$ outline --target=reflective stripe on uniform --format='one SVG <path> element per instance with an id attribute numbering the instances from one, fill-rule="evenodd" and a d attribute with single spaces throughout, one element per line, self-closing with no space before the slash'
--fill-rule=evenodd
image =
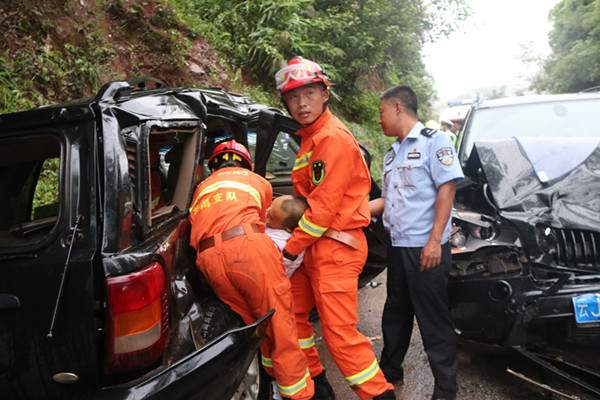
<path id="1" fill-rule="evenodd" d="M 271 358 L 266 357 L 263 355 L 261 355 L 261 364 L 265 367 L 269 368 L 273 368 L 273 362 Z"/>
<path id="2" fill-rule="evenodd" d="M 310 375 L 310 374 L 307 368 L 305 375 L 296 383 L 292 385 L 286 386 L 281 385 L 277 382 L 277 386 L 281 394 L 287 397 L 291 397 L 302 390 L 307 387 L 307 379 Z"/>
<path id="3" fill-rule="evenodd" d="M 311 337 L 305 338 L 299 338 L 298 342 L 301 349 L 304 350 L 308 349 L 315 346 L 315 339 L 314 335 L 309 336 Z"/>
<path id="4" fill-rule="evenodd" d="M 350 376 L 345 377 L 346 381 L 352 386 L 357 386 L 371 379 L 376 375 L 380 368 L 376 359 L 368 367 L 360 372 Z"/>
<path id="5" fill-rule="evenodd" d="M 298 170 L 309 165 L 308 161 L 312 155 L 312 152 L 308 152 L 295 159 L 293 170 L 294 171 Z"/>
<path id="6" fill-rule="evenodd" d="M 305 214 L 303 214 L 298 224 L 298 226 L 301 230 L 314 237 L 320 237 L 327 231 L 328 227 L 322 227 L 311 222 L 306 218 Z"/>
<path id="7" fill-rule="evenodd" d="M 261 203 L 260 193 L 255 188 L 250 185 L 242 183 L 235 181 L 222 181 L 209 185 L 202 190 L 198 195 L 191 206 L 189 210 L 192 211 L 194 207 L 201 198 L 207 194 L 211 193 L 222 188 L 235 189 L 248 193 L 255 199 L 260 207 L 262 207 L 262 201 Z"/>

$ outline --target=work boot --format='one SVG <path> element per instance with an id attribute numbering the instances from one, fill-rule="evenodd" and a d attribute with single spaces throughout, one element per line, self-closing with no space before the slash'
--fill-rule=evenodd
<path id="1" fill-rule="evenodd" d="M 374 397 L 373 396 L 373 400 L 396 400 L 396 398 L 395 394 L 393 390 L 388 390 Z"/>
<path id="2" fill-rule="evenodd" d="M 335 394 L 333 389 L 327 379 L 325 369 L 323 372 L 316 376 L 312 378 L 314 383 L 314 395 L 312 399 L 317 400 L 335 400 Z"/>

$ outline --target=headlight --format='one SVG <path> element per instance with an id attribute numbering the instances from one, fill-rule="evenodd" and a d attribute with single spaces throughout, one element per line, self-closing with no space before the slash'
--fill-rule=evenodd
<path id="1" fill-rule="evenodd" d="M 461 248 L 465 246 L 466 242 L 466 235 L 462 232 L 462 228 L 454 225 L 451 233 L 450 240 L 449 240 L 452 247 L 454 247 Z"/>
<path id="2" fill-rule="evenodd" d="M 477 239 L 484 240 L 492 240 L 495 238 L 496 234 L 495 230 L 493 226 L 486 227 L 474 225 L 469 225 L 469 231 L 470 235 Z"/>

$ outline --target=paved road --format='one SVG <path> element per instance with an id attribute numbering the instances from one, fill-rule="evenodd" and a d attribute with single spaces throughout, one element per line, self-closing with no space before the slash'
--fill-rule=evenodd
<path id="1" fill-rule="evenodd" d="M 463 345 L 459 349 L 459 387 L 458 400 L 543 400 L 564 398 L 549 394 L 523 383 L 506 372 L 509 357 L 505 353 Z M 433 389 L 433 380 L 416 325 L 409 352 L 405 361 L 405 385 L 396 389 L 397 399 L 408 400 L 429 400 Z M 360 315 L 359 330 L 371 339 L 378 358 L 382 347 L 380 320 L 385 298 L 385 272 L 375 280 L 381 285 L 375 287 L 367 286 L 360 291 L 360 302 L 359 309 Z M 357 398 L 346 384 L 329 355 L 319 335 L 318 347 L 338 400 L 351 400 Z M 590 399 L 579 393 L 579 399 Z"/>

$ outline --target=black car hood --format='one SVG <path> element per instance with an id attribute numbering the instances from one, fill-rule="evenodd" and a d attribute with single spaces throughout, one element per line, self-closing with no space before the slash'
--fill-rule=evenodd
<path id="1" fill-rule="evenodd" d="M 558 228 L 600 231 L 600 148 L 595 141 L 572 141 L 572 149 L 582 146 L 580 150 L 558 156 L 547 150 L 552 148 L 553 139 L 528 139 L 525 145 L 515 138 L 490 141 L 482 141 L 475 144 L 465 167 L 465 174 L 475 181 L 483 181 L 488 184 L 493 200 L 503 217 L 513 220 L 519 220 L 534 225 L 540 224 Z M 552 171 L 550 178 L 547 174 L 539 174 L 544 167 Z"/>

